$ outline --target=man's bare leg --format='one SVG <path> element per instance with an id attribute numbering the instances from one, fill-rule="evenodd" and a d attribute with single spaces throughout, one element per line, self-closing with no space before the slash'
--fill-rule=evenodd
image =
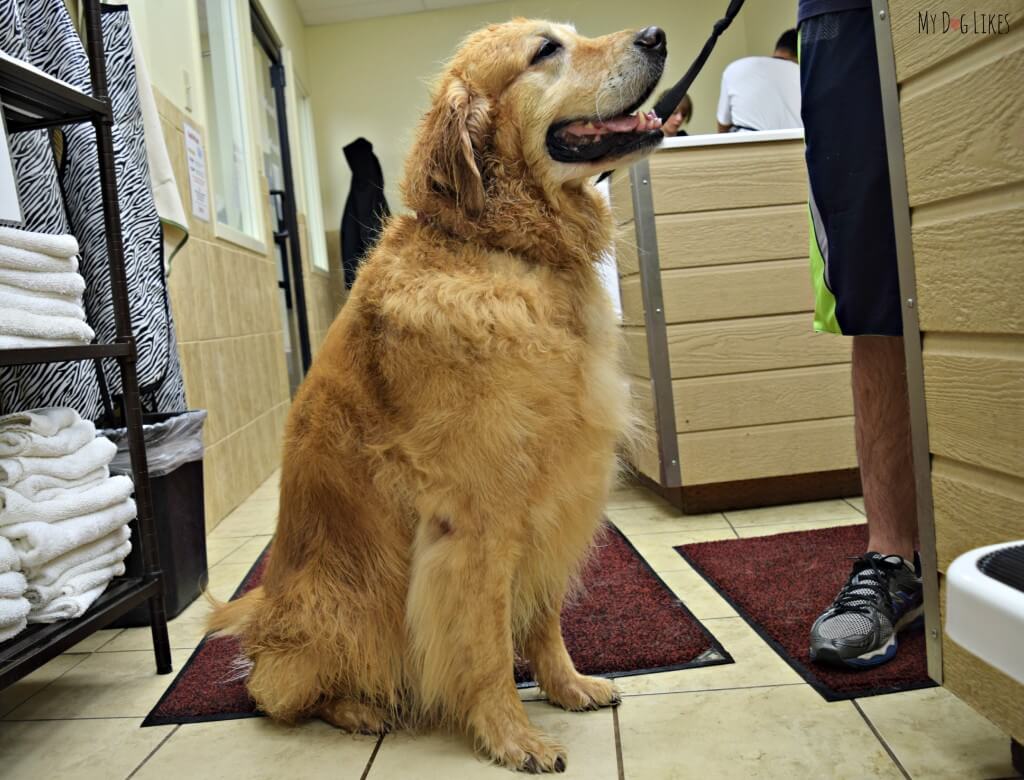
<path id="1" fill-rule="evenodd" d="M 856 443 L 869 530 L 868 550 L 887 555 L 898 555 L 913 562 L 916 533 L 916 501 L 911 449 L 909 406 L 902 337 L 872 336 L 854 336 L 853 341 L 852 382 L 855 417 Z"/>

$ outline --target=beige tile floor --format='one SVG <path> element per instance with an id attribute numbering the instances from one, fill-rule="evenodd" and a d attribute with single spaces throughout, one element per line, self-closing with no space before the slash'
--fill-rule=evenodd
<path id="1" fill-rule="evenodd" d="M 1012 778 L 1007 739 L 996 728 L 942 688 L 826 704 L 672 548 L 680 544 L 864 522 L 862 501 L 832 501 L 684 517 L 641 487 L 627 486 L 615 491 L 607 513 L 666 582 L 718 638 L 737 663 L 621 679 L 622 707 L 585 714 L 565 713 L 544 703 L 536 689 L 522 692 L 532 721 L 565 744 L 570 755 L 566 777 L 590 780 L 656 780 L 682 778 L 922 778 Z M 6 780 L 104 780 L 346 778 L 355 780 L 500 778 L 514 775 L 475 758 L 467 738 L 442 734 L 392 734 L 382 739 L 347 736 L 317 722 L 290 729 L 258 719 L 140 729 L 139 725 L 172 678 L 155 676 L 147 629 L 102 631 L 0 694 L 0 776 Z M 217 527 L 208 538 L 211 591 L 226 599 L 271 539 L 277 486 L 274 476 Z M 201 639 L 205 602 L 197 602 L 170 624 L 176 667 L 180 667 Z"/>

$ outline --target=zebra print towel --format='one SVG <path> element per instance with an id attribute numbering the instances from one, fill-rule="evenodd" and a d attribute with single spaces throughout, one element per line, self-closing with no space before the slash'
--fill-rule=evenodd
<path id="1" fill-rule="evenodd" d="M 127 6 L 103 6 L 102 21 L 108 83 L 114 114 L 113 140 L 132 326 L 138 349 L 137 369 L 144 410 L 165 412 L 185 410 L 183 383 L 164 274 L 161 231 L 151 189 L 135 73 L 130 23 Z M 58 186 L 52 150 L 44 131 L 12 137 L 14 165 L 23 207 L 30 217 L 24 228 L 41 232 L 74 233 L 81 247 L 81 273 L 86 280 L 85 305 L 88 321 L 101 342 L 113 341 L 116 334 L 101 199 L 95 133 L 90 124 L 63 127 L 64 140 Z M 88 59 L 62 0 L 0 0 L 0 48 L 86 92 L 91 92 Z M 96 372 L 90 363 L 68 363 L 6 369 L 0 371 L 0 412 L 35 406 L 61 405 L 74 407 L 84 418 L 97 419 L 103 412 Z M 116 361 L 108 360 L 102 366 L 112 396 L 123 392 Z"/>

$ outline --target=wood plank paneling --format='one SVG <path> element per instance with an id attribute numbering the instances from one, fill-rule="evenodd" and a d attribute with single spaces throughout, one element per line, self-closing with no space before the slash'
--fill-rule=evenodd
<path id="1" fill-rule="evenodd" d="M 1020 86 L 1024 65 L 1024 49 L 1019 48 L 994 60 L 980 63 L 901 101 L 902 123 L 908 185 L 911 206 L 947 199 L 1024 180 L 1024 90 Z M 950 95 L 957 95 L 956 114 L 972 121 L 950 121 Z"/>
<path id="2" fill-rule="evenodd" d="M 650 371 L 647 347 L 646 334 L 643 328 L 623 326 L 623 363 L 626 373 L 635 377 L 650 378 Z"/>
<path id="3" fill-rule="evenodd" d="M 677 269 L 662 273 L 663 303 L 668 324 L 805 312 L 813 311 L 813 297 L 808 260 L 800 259 L 694 269 Z"/>
<path id="4" fill-rule="evenodd" d="M 808 256 L 809 238 L 807 203 L 793 203 L 776 206 L 765 206 L 683 214 L 663 214 L 655 217 L 661 270 L 801 257 Z"/>
<path id="5" fill-rule="evenodd" d="M 1009 202 L 1007 208 L 914 225 L 913 239 L 921 328 L 926 331 L 1008 333 L 1024 334 L 1024 259 L 1024 190 L 1017 192 L 1017 203 Z"/>
<path id="6" fill-rule="evenodd" d="M 615 253 L 618 272 L 621 277 L 639 273 L 638 252 L 635 230 L 632 222 L 616 228 L 615 241 Z"/>
<path id="7" fill-rule="evenodd" d="M 831 365 L 680 380 L 674 381 L 674 397 L 677 429 L 686 432 L 771 424 L 789 421 L 812 420 L 833 417 L 847 417 L 853 414 L 849 364 Z"/>
<path id="8" fill-rule="evenodd" d="M 807 203 L 807 184 L 803 140 L 782 142 L 749 143 L 737 145 L 695 147 L 667 150 L 654 156 L 651 161 L 653 199 L 656 214 L 705 211 L 785 204 Z"/>
<path id="9" fill-rule="evenodd" d="M 633 219 L 633 212 L 629 168 L 624 168 L 614 172 L 609 185 L 609 195 L 613 219 L 616 224 L 621 225 Z"/>
<path id="10" fill-rule="evenodd" d="M 932 484 L 938 559 L 938 569 L 944 572 L 955 558 L 972 549 L 1002 542 L 1024 539 L 1024 480 L 974 468 L 937 456 L 933 461 Z"/>
<path id="11" fill-rule="evenodd" d="M 965 650 L 945 635 L 942 642 L 943 658 L 944 686 L 963 699 L 1019 742 L 1024 742 L 1024 686 Z"/>
<path id="12" fill-rule="evenodd" d="M 938 5 L 931 0 L 902 0 L 890 4 L 893 44 L 897 69 L 897 78 L 901 82 L 939 63 L 961 55 L 974 46 L 991 41 L 991 36 L 972 32 L 962 33 L 957 29 L 952 29 L 950 22 L 955 18 L 958 24 L 963 14 L 966 29 L 972 31 L 989 21 L 977 22 L 976 15 L 981 17 L 983 10 L 1009 14 L 1010 23 L 1016 25 L 1024 15 L 1024 0 L 1003 0 L 998 6 L 984 9 L 977 3 L 955 0 Z M 927 14 L 927 27 L 922 26 L 921 14 Z M 1005 31 L 1007 27 L 1005 23 L 1000 28 Z M 943 18 L 943 12 L 948 13 L 948 18 Z"/>
<path id="13" fill-rule="evenodd" d="M 644 326 L 644 305 L 642 295 L 642 286 L 640 276 L 635 274 L 629 277 L 619 279 L 620 291 L 620 301 L 622 309 L 622 320 L 624 325 Z"/>
<path id="14" fill-rule="evenodd" d="M 1011 475 L 1024 474 L 1024 346 L 1024 341 L 1006 346 L 997 341 L 998 352 L 972 353 L 954 342 L 948 352 L 941 338 L 926 338 L 924 357 L 925 388 L 931 448 L 933 453 Z"/>
<path id="15" fill-rule="evenodd" d="M 680 434 L 679 441 L 682 477 L 686 485 L 761 478 L 857 467 L 852 417 L 831 419 Z"/>
<path id="16" fill-rule="evenodd" d="M 851 339 L 813 332 L 810 314 L 795 314 L 724 321 L 672 325 L 667 328 L 672 376 L 680 379 L 684 378 L 839 363 L 849 361 Z"/>

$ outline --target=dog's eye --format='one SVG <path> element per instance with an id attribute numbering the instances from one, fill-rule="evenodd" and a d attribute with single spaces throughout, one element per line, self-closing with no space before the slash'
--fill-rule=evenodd
<path id="1" fill-rule="evenodd" d="M 535 54 L 531 61 L 531 66 L 557 53 L 563 47 L 560 42 L 550 39 L 546 39 L 541 47 Z"/>

